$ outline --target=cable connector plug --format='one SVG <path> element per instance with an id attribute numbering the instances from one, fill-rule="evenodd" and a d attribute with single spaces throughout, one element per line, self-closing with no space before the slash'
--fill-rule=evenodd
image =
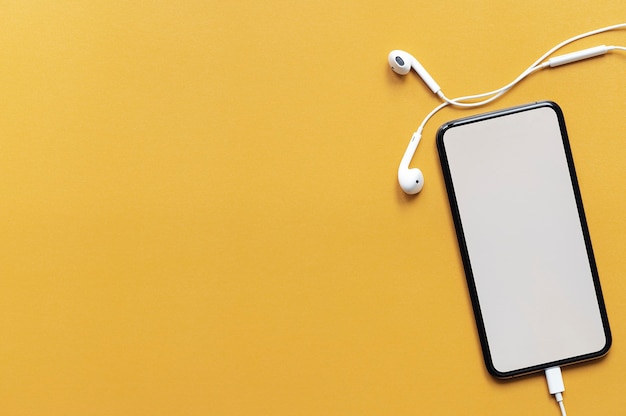
<path id="1" fill-rule="evenodd" d="M 546 381 L 548 385 L 549 393 L 554 396 L 560 408 L 562 416 L 566 416 L 565 408 L 563 402 L 563 398 L 562 394 L 565 389 L 561 371 L 560 367 L 552 367 L 545 370 Z"/>

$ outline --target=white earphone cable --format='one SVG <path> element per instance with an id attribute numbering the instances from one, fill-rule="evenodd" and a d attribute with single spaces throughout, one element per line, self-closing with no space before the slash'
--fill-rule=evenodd
<path id="1" fill-rule="evenodd" d="M 444 102 L 439 105 L 430 112 L 424 119 L 415 133 L 421 136 L 423 129 L 425 125 L 431 117 L 435 115 L 438 111 L 449 105 L 449 103 L 448 102 Z"/>
<path id="2" fill-rule="evenodd" d="M 544 68 L 542 65 L 536 65 L 529 68 L 517 77 L 514 81 L 499 89 L 486 93 L 461 97 L 450 99 L 445 96 L 442 91 L 439 91 L 438 96 L 443 100 L 452 106 L 469 108 L 482 106 L 494 101 L 503 95 L 528 76 Z M 486 97 L 491 96 L 490 98 L 476 102 L 465 102 L 479 98 Z"/>
<path id="3" fill-rule="evenodd" d="M 612 50 L 626 51 L 626 47 L 618 46 L 607 46 L 603 45 L 551 58 L 546 61 L 547 58 L 563 47 L 580 39 L 608 31 L 626 28 L 626 23 L 608 26 L 581 34 L 568 39 L 553 47 L 545 53 L 510 83 L 498 89 L 489 92 L 450 99 L 446 97 L 439 86 L 418 61 L 411 55 L 403 51 L 392 51 L 388 57 L 389 63 L 393 71 L 401 75 L 407 74 L 413 68 L 427 85 L 443 102 L 436 107 L 424 118 L 419 127 L 412 137 L 398 169 L 398 180 L 403 191 L 408 194 L 415 194 L 420 192 L 423 186 L 423 177 L 419 169 L 409 169 L 408 166 L 413 156 L 426 123 L 439 111 L 449 105 L 457 107 L 468 108 L 483 106 L 496 100 L 528 76 L 540 70 L 559 66 L 604 54 Z"/>
<path id="4" fill-rule="evenodd" d="M 440 110 L 449 105 L 468 108 L 469 107 L 476 107 L 488 104 L 488 103 L 496 100 L 508 91 L 525 77 L 539 70 L 544 69 L 540 66 L 538 66 L 526 71 L 513 82 L 499 90 L 494 96 L 480 102 L 474 103 L 460 103 L 459 100 L 471 99 L 477 96 L 473 96 L 459 97 L 451 100 L 444 96 L 440 90 L 437 94 L 444 102 L 433 109 L 423 120 L 416 133 L 420 135 L 427 122 Z"/>
<path id="5" fill-rule="evenodd" d="M 501 88 L 485 93 L 461 97 L 453 99 L 449 99 L 440 91 L 437 95 L 443 100 L 454 106 L 463 107 L 476 107 L 484 105 L 498 98 L 518 83 L 529 75 L 537 71 L 548 66 L 541 62 L 557 51 L 567 45 L 584 38 L 609 31 L 626 28 L 626 23 L 614 25 L 605 27 L 574 36 L 558 44 L 546 52 L 513 81 Z M 466 102 L 474 99 L 492 96 L 494 97 L 478 102 Z M 616 46 L 611 48 L 620 50 L 625 48 Z"/>
<path id="6" fill-rule="evenodd" d="M 445 102 L 434 108 L 424 119 L 416 132 L 420 135 L 426 123 L 439 111 L 448 105 L 458 107 L 469 108 L 483 106 L 499 98 L 528 76 L 541 70 L 549 67 L 548 62 L 542 62 L 557 51 L 565 46 L 583 38 L 613 30 L 626 28 L 626 23 L 603 27 L 602 28 L 581 34 L 568 39 L 555 46 L 545 53 L 515 79 L 508 84 L 498 89 L 488 92 L 480 94 L 464 96 L 451 99 L 447 98 L 441 90 L 436 94 Z M 621 50 L 626 51 L 626 47 L 616 46 L 609 46 L 606 50 Z M 471 101 L 485 97 L 490 97 L 481 101 L 473 102 Z"/>
<path id="7" fill-rule="evenodd" d="M 470 96 L 459 97 L 451 100 L 446 97 L 441 91 L 437 94 L 444 102 L 431 111 L 424 119 L 416 132 L 421 135 L 422 132 L 425 125 L 432 116 L 445 107 L 449 105 L 461 107 L 476 107 L 485 105 L 499 98 L 527 76 L 544 68 L 541 66 L 537 66 L 528 69 L 512 82 L 506 86 L 498 90 L 497 91 L 494 96 L 480 102 L 472 103 L 462 103 L 458 101 L 472 99 L 479 96 Z M 485 94 L 481 94 L 480 96 L 486 96 L 491 93 L 487 93 Z"/>

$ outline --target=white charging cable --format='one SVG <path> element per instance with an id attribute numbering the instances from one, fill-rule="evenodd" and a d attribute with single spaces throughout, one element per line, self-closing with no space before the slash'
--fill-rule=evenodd
<path id="1" fill-rule="evenodd" d="M 545 374 L 548 386 L 549 393 L 554 396 L 558 404 L 561 411 L 562 416 L 566 416 L 565 408 L 563 402 L 563 398 L 562 394 L 565 389 L 561 371 L 560 367 L 552 367 L 545 370 Z"/>

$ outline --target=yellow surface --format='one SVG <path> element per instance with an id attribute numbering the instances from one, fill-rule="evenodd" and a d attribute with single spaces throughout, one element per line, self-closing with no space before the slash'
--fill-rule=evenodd
<path id="1" fill-rule="evenodd" d="M 317 1 L 231 2 L 221 1 L 84 2 L 20 0 L 0 4 L 0 227 L 0 415 L 356 415 L 559 414 L 541 375 L 504 383 L 493 380 L 484 368 L 434 143 L 437 126 L 454 118 L 542 99 L 558 101 L 565 113 L 614 338 L 613 349 L 604 360 L 564 370 L 567 408 L 574 415 L 624 413 L 626 312 L 624 194 L 626 146 L 626 54 L 616 54 L 535 75 L 498 102 L 475 111 L 445 109 L 430 121 L 412 165 L 423 169 L 427 184 L 418 198 L 405 197 L 396 184 L 396 168 L 411 135 L 425 114 L 438 103 L 416 76 L 401 78 L 390 72 L 385 59 L 390 49 L 403 48 L 415 54 L 451 97 L 501 87 L 553 45 L 575 34 L 626 20 L 626 1 L 541 1 Z M 626 45 L 626 30 L 581 42 L 567 51 L 605 43 Z"/>

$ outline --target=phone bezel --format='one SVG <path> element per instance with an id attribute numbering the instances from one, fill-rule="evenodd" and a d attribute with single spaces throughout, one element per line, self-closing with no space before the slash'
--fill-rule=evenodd
<path id="1" fill-rule="evenodd" d="M 543 101 L 473 116 L 448 122 L 441 126 L 437 134 L 437 146 L 459 247 L 482 350 L 485 364 L 490 374 L 498 378 L 509 378 L 537 372 L 553 366 L 560 366 L 590 360 L 604 356 L 610 349 L 612 339 L 605 305 L 583 205 L 563 113 L 560 107 L 552 101 Z M 472 262 L 469 254 L 464 231 L 445 145 L 445 135 L 450 129 L 499 117 L 503 117 L 522 112 L 529 111 L 549 107 L 556 113 L 576 203 L 585 245 L 606 341 L 602 349 L 582 355 L 562 359 L 550 362 L 540 363 L 511 371 L 501 371 L 494 367 L 480 302 L 475 283 L 475 279 L 472 269 Z"/>

